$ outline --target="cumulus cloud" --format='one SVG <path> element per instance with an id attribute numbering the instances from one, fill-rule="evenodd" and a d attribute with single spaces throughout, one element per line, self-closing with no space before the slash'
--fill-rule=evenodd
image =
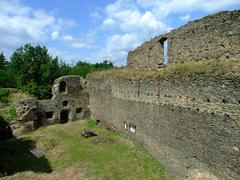
<path id="1" fill-rule="evenodd" d="M 57 40 L 59 37 L 59 32 L 57 31 L 53 31 L 51 34 L 52 41 L 53 40 Z"/>
<path id="2" fill-rule="evenodd" d="M 132 50 L 142 43 L 142 42 L 147 40 L 154 36 L 161 34 L 161 33 L 169 31 L 171 28 L 163 22 L 157 19 L 154 14 L 150 11 L 141 12 L 133 1 L 129 0 L 117 0 L 115 3 L 111 4 L 106 7 L 106 18 L 104 19 L 102 24 L 105 29 L 111 28 L 112 30 L 121 31 L 121 33 L 113 34 L 107 38 L 106 46 L 100 54 L 104 57 L 109 59 L 113 61 L 117 64 L 121 64 L 124 61 L 126 61 L 127 54 L 129 50 Z"/>
<path id="3" fill-rule="evenodd" d="M 13 50 L 18 47 L 26 43 L 41 43 L 45 42 L 51 38 L 55 40 L 59 38 L 59 33 L 63 28 L 75 26 L 75 22 L 70 20 L 64 20 L 60 18 L 57 18 L 42 10 L 38 10 L 22 5 L 19 0 L 1 0 L 0 3 L 0 49 L 7 49 L 7 51 Z"/>
<path id="4" fill-rule="evenodd" d="M 222 10 L 226 10 L 227 9 L 235 6 L 240 5 L 240 1 L 238 0 L 186 0 L 182 1 L 176 0 L 160 0 L 162 1 L 156 0 L 150 0 L 152 1 L 144 0 L 137 0 L 138 5 L 145 8 L 151 8 L 153 12 L 156 16 L 160 18 L 164 18 L 174 13 L 184 13 L 200 11 L 210 13 Z"/>
<path id="5" fill-rule="evenodd" d="M 115 25 L 116 22 L 114 22 L 116 21 L 111 18 L 108 18 L 103 21 L 103 25 L 108 27 L 111 26 Z"/>
<path id="6" fill-rule="evenodd" d="M 102 24 L 105 29 L 109 29 L 122 32 L 119 34 L 113 34 L 107 38 L 106 48 L 102 51 L 102 55 L 108 56 L 112 60 L 118 63 L 126 60 L 127 52 L 135 48 L 146 40 L 148 40 L 153 37 L 160 34 L 168 32 L 171 28 L 167 23 L 167 17 L 174 14 L 177 18 L 177 15 L 181 21 L 188 21 L 192 18 L 191 13 L 200 12 L 210 13 L 222 10 L 228 9 L 237 5 L 240 5 L 240 0 L 186 0 L 184 1 L 174 0 L 117 0 L 113 3 L 108 5 L 105 10 L 106 12 L 106 17 L 103 21 Z"/>
<path id="7" fill-rule="evenodd" d="M 75 64 L 78 59 L 82 59 L 81 55 L 76 53 L 72 53 L 71 51 L 61 49 L 61 50 L 55 47 L 49 47 L 48 50 L 50 54 L 54 56 L 58 56 L 58 57 L 62 62 L 62 60 L 66 63 L 70 65 L 75 65 Z"/>
<path id="8" fill-rule="evenodd" d="M 214 12 L 222 10 L 232 9 L 240 4 L 240 0 L 185 0 L 184 2 L 179 0 L 117 0 L 103 8 L 95 8 L 89 13 L 91 20 L 98 26 L 89 28 L 83 32 L 79 29 L 71 32 L 71 28 L 77 25 L 75 21 L 63 19 L 43 10 L 36 9 L 23 5 L 21 0 L 0 0 L 0 49 L 8 54 L 25 43 L 52 44 L 56 44 L 59 49 L 52 47 L 50 51 L 57 55 L 62 56 L 67 62 L 71 62 L 71 58 L 75 58 L 80 57 L 80 53 L 85 55 L 84 59 L 90 59 L 93 61 L 101 59 L 107 59 L 112 61 L 116 64 L 121 65 L 126 61 L 128 51 L 132 50 L 144 42 L 157 35 L 168 32 L 171 28 L 171 24 L 168 24 L 168 17 L 173 17 L 175 21 L 178 20 L 182 23 L 184 23 L 197 15 L 192 13 L 208 14 Z M 65 46 L 68 51 L 64 51 Z M 98 51 L 95 54 L 94 50 Z M 90 48 L 83 50 L 83 48 Z"/>

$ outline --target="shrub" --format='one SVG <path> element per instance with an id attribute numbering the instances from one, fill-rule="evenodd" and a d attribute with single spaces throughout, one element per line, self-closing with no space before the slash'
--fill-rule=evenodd
<path id="1" fill-rule="evenodd" d="M 10 90 L 6 89 L 0 89 L 0 101 L 4 103 L 7 103 L 8 102 L 8 98 L 10 94 Z"/>
<path id="2" fill-rule="evenodd" d="M 12 107 L 9 109 L 9 113 L 12 119 L 15 119 L 17 115 L 16 110 L 16 108 L 15 107 Z"/>

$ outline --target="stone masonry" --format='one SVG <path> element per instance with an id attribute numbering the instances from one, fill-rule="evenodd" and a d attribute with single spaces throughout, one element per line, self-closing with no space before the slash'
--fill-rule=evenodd
<path id="1" fill-rule="evenodd" d="M 235 11 L 227 11 L 207 16 L 199 20 L 192 21 L 185 25 L 175 30 L 170 31 L 170 32 L 156 37 L 137 48 L 133 51 L 129 52 L 128 57 L 127 63 L 127 67 L 134 68 L 138 68 L 157 69 L 161 67 L 164 63 L 164 57 L 163 59 L 164 51 L 163 44 L 167 39 L 168 45 L 168 63 L 182 63 L 186 61 L 215 60 L 225 59 L 232 60 L 238 60 L 240 57 L 240 9 Z"/>
<path id="2" fill-rule="evenodd" d="M 91 116 L 106 122 L 133 138 L 163 164 L 170 173 L 177 179 L 184 179 L 185 175 L 195 170 L 212 172 L 220 179 L 235 180 L 240 178 L 240 76 L 239 72 L 240 48 L 240 10 L 217 13 L 189 23 L 166 34 L 156 37 L 129 53 L 127 67 L 124 71 L 114 71 L 103 74 L 89 75 L 88 80 Z M 201 61 L 206 64 L 201 68 L 208 68 L 211 63 L 216 65 L 225 62 L 223 66 L 231 66 L 239 70 L 228 69 L 230 71 L 216 71 L 215 66 L 211 66 L 211 71 L 195 71 L 195 73 L 184 73 L 184 66 L 190 61 Z M 164 43 L 167 39 L 168 43 L 168 61 L 181 69 L 182 73 L 172 72 L 168 74 L 168 68 L 154 71 L 164 65 Z M 190 62 L 194 65 L 200 63 Z M 144 75 L 138 75 L 141 71 Z M 154 76 L 148 76 L 152 72 Z M 142 71 L 132 69 L 143 69 Z M 150 68 L 150 71 L 143 71 Z"/>
<path id="3" fill-rule="evenodd" d="M 101 77 L 95 76 L 90 76 L 88 80 L 89 84 L 90 104 L 92 117 L 105 121 L 122 132 L 134 138 L 141 144 L 174 175 L 177 179 L 181 179 L 192 170 L 198 169 L 199 170 L 212 172 L 221 179 L 227 179 L 236 180 L 240 175 L 240 98 L 240 89 L 239 76 L 235 77 L 215 74 L 215 75 L 182 76 L 168 77 L 154 77 L 146 79 L 136 79 L 136 77 L 129 78 L 122 76 L 118 76 L 112 74 Z"/>
<path id="4" fill-rule="evenodd" d="M 240 59 L 240 10 L 235 11 L 227 11 L 208 16 L 190 23 L 166 34 L 156 37 L 129 53 L 127 67 L 123 71 L 114 70 L 101 75 L 95 74 L 88 76 L 88 82 L 77 76 L 66 76 L 56 79 L 52 88 L 53 98 L 46 100 L 28 100 L 17 105 L 18 121 L 28 129 L 34 129 L 40 126 L 83 119 L 90 116 L 115 127 L 120 131 L 133 138 L 163 164 L 170 173 L 177 179 L 184 179 L 188 173 L 196 170 L 211 172 L 220 179 L 235 180 L 240 178 L 240 68 L 238 63 Z M 212 61 L 219 63 L 224 62 L 219 71 L 215 70 L 215 66 L 210 66 L 211 70 L 190 72 L 185 73 L 183 68 L 181 73 L 174 72 L 168 73 L 168 68 L 154 71 L 163 66 L 164 60 L 163 56 L 164 52 L 163 43 L 168 40 L 168 62 L 180 66 L 176 63 L 186 63 L 193 60 L 198 61 L 205 60 L 204 68 L 208 68 Z M 224 65 L 237 69 L 224 72 Z M 143 74 L 138 75 L 139 71 L 132 68 L 151 69 L 151 71 L 140 70 Z M 153 76 L 147 76 L 150 71 Z"/>
<path id="5" fill-rule="evenodd" d="M 89 117 L 89 96 L 86 90 L 87 81 L 86 81 L 78 76 L 64 76 L 55 80 L 54 84 L 52 88 L 52 93 L 53 95 L 52 99 L 42 100 L 26 100 L 18 102 L 17 106 L 18 122 L 24 126 L 26 131 L 33 130 L 41 126 L 60 123 L 66 123 L 70 121 L 80 120 Z"/>

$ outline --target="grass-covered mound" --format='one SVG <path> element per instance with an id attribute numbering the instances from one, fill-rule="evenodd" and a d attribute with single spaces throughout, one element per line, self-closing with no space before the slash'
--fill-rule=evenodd
<path id="1" fill-rule="evenodd" d="M 57 125 L 41 128 L 33 133 L 22 136 L 17 139 L 12 139 L 0 144 L 1 158 L 0 156 L 1 168 L 1 173 L 6 173 L 14 175 L 12 176 L 8 176 L 7 179 L 43 179 L 52 178 L 83 179 L 132 179 L 170 179 L 162 166 L 140 147 L 131 140 L 115 132 L 109 131 L 103 126 L 97 126 L 93 120 L 87 120 L 78 122 L 68 123 L 64 125 Z M 80 135 L 84 132 L 84 128 L 93 131 L 99 135 L 89 138 L 85 138 Z M 44 173 L 51 173 L 49 174 L 42 174 Z"/>

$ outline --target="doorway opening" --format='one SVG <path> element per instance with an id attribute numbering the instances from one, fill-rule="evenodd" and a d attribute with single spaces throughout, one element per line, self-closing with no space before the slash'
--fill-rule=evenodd
<path id="1" fill-rule="evenodd" d="M 68 122 L 69 118 L 69 110 L 62 110 L 60 113 L 60 124 L 63 124 Z"/>
<path id="2" fill-rule="evenodd" d="M 163 56 L 165 66 L 167 63 L 168 65 L 168 41 L 166 37 L 163 37 L 159 42 L 161 43 L 163 50 Z"/>

